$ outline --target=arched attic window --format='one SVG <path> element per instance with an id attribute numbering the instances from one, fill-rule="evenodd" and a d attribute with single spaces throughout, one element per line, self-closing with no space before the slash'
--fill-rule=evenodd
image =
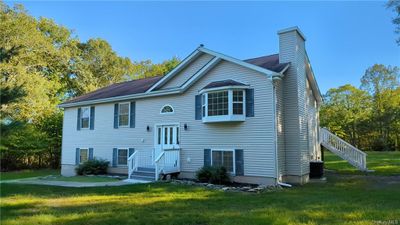
<path id="1" fill-rule="evenodd" d="M 166 105 L 164 106 L 163 106 L 160 112 L 160 114 L 170 114 L 174 113 L 174 110 L 172 106 L 170 105 Z"/>

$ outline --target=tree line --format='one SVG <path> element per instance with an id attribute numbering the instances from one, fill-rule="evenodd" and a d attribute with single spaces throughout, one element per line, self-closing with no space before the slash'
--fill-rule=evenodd
<path id="1" fill-rule="evenodd" d="M 1 131 L 0 157 L 2 170 L 22 168 L 49 167 L 58 168 L 60 163 L 60 157 L 63 111 L 56 106 L 67 99 L 86 93 L 113 83 L 165 74 L 177 65 L 180 60 L 175 57 L 158 64 L 149 60 L 132 62 L 129 58 L 118 56 L 107 41 L 96 37 L 83 42 L 68 28 L 57 24 L 52 20 L 44 17 L 36 18 L 30 15 L 21 5 L 8 6 L 0 0 L 0 73 L 1 87 L 0 91 L 1 103 L 0 113 Z"/>
<path id="2" fill-rule="evenodd" d="M 400 150 L 400 92 L 399 71 L 398 67 L 385 66 L 380 64 L 376 64 L 366 70 L 365 74 L 361 77 L 361 87 L 357 88 L 349 84 L 344 85 L 336 88 L 329 89 L 324 96 L 324 103 L 321 108 L 320 114 L 321 126 L 326 127 L 339 136 L 360 149 L 364 150 L 387 151 Z"/>

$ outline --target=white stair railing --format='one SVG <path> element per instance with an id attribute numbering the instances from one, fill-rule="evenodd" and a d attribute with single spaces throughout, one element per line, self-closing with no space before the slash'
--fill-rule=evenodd
<path id="1" fill-rule="evenodd" d="M 347 161 L 352 165 L 363 171 L 367 171 L 366 157 L 367 155 L 366 153 L 358 149 L 352 145 L 335 135 L 325 128 L 320 128 L 320 140 L 322 145 L 333 153 L 337 155 L 343 159 Z"/>
<path id="2" fill-rule="evenodd" d="M 164 167 L 165 161 L 165 153 L 163 150 L 155 160 L 155 179 L 156 181 L 159 180 L 159 176 L 162 171 Z"/>
<path id="3" fill-rule="evenodd" d="M 138 152 L 140 151 L 135 151 L 128 159 L 128 178 L 129 180 L 133 172 L 137 170 L 138 164 L 138 157 L 137 157 L 139 153 Z"/>
<path id="4" fill-rule="evenodd" d="M 155 179 L 158 180 L 160 174 L 168 174 L 173 173 L 180 172 L 180 149 L 169 149 L 161 152 L 157 158 L 155 160 Z"/>

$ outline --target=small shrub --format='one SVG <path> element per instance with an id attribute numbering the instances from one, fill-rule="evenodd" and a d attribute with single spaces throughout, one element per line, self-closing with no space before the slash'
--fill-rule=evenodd
<path id="1" fill-rule="evenodd" d="M 76 169 L 77 174 L 79 175 L 83 175 L 94 174 L 92 175 L 106 174 L 110 162 L 102 159 L 92 159 L 94 160 L 89 160 L 79 165 Z"/>
<path id="2" fill-rule="evenodd" d="M 230 177 L 227 171 L 224 167 L 218 166 L 207 166 L 200 168 L 196 173 L 196 177 L 198 180 L 202 182 L 206 182 L 216 184 L 225 184 L 229 182 L 230 182 Z"/>

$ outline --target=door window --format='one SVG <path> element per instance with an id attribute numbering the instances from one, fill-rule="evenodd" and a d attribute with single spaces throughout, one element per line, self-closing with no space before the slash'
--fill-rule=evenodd
<path id="1" fill-rule="evenodd" d="M 180 139 L 179 138 L 179 126 L 175 125 L 167 125 L 165 126 L 161 126 L 157 127 L 157 134 L 156 132 L 157 138 L 156 136 L 157 145 L 163 149 L 174 149 L 179 148 Z"/>

